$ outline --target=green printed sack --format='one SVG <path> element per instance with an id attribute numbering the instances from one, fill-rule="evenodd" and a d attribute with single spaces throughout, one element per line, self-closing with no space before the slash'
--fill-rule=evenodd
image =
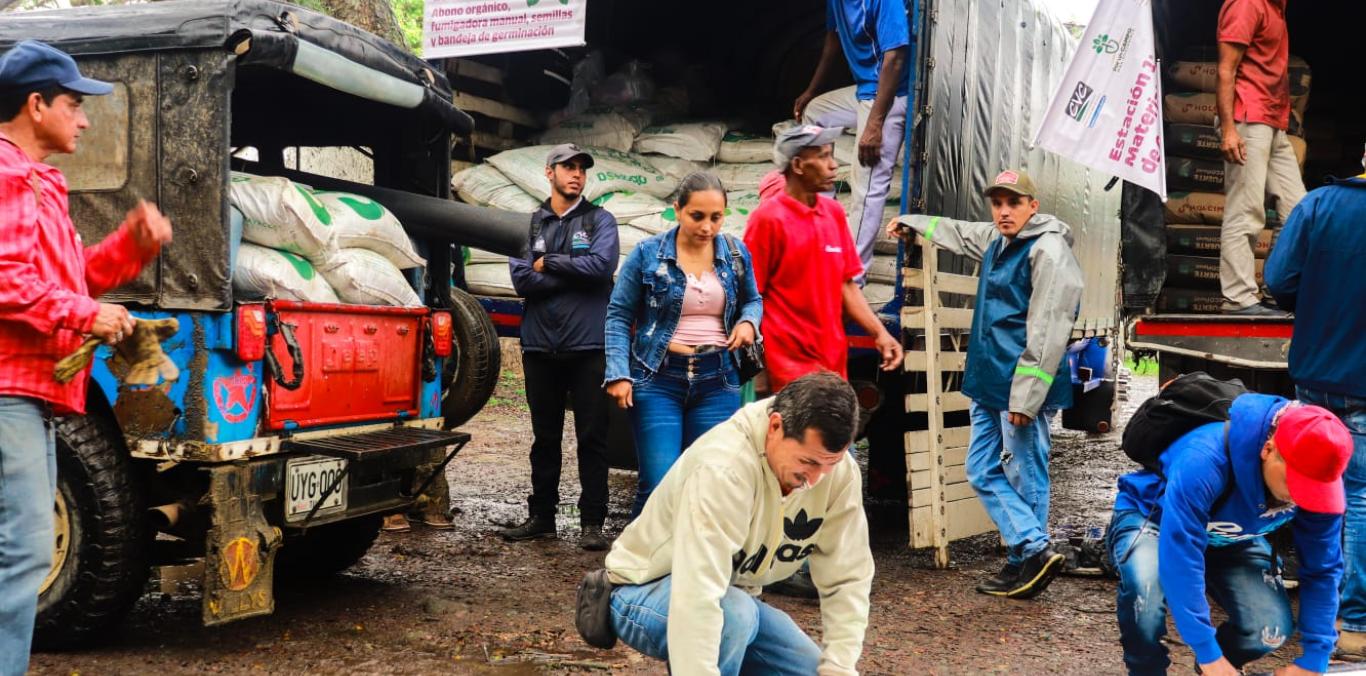
<path id="1" fill-rule="evenodd" d="M 588 170 L 587 182 L 583 194 L 587 199 L 592 200 L 610 192 L 629 191 L 641 192 L 659 198 L 668 197 L 677 185 L 641 156 L 603 148 L 583 148 L 594 157 L 594 166 Z M 552 146 L 539 145 L 505 151 L 489 158 L 488 162 L 515 184 L 540 201 L 548 200 L 550 193 L 550 184 L 545 171 L 545 160 Z"/>
<path id="2" fill-rule="evenodd" d="M 749 219 L 753 212 L 759 205 L 759 194 L 755 191 L 732 191 L 727 193 L 727 205 L 722 232 L 742 238 Z M 663 233 L 678 225 L 677 214 L 672 206 L 662 213 L 635 219 L 629 222 L 630 226 L 652 234 Z"/>
<path id="3" fill-rule="evenodd" d="M 667 209 L 669 205 L 661 199 L 644 193 L 629 191 L 622 191 L 608 193 L 592 200 L 593 204 L 601 207 L 610 213 L 620 222 L 628 222 L 636 218 L 660 213 Z"/>
<path id="4" fill-rule="evenodd" d="M 771 163 L 774 153 L 775 138 L 767 136 L 760 136 L 739 132 L 727 132 L 722 139 L 717 156 L 718 161 L 724 163 Z"/>
<path id="5" fill-rule="evenodd" d="M 357 248 L 346 248 L 338 251 L 321 271 L 343 302 L 351 304 L 389 306 L 420 307 L 423 303 L 402 272 L 385 257 L 369 249 Z"/>
<path id="6" fill-rule="evenodd" d="M 541 201 L 529 194 L 492 165 L 484 164 L 470 167 L 455 174 L 452 180 L 452 186 L 461 200 L 469 204 L 520 213 L 533 213 L 539 208 Z"/>
<path id="7" fill-rule="evenodd" d="M 338 249 L 361 248 L 373 251 L 383 256 L 400 269 L 425 267 L 426 261 L 418 255 L 402 225 L 394 215 L 382 205 L 364 196 L 341 192 L 313 191 L 315 197 L 333 217 L 333 228 Z"/>
<path id="8" fill-rule="evenodd" d="M 644 128 L 636 139 L 633 148 L 638 153 L 655 153 L 688 160 L 707 162 L 716 157 L 728 127 L 722 122 L 696 122 Z"/>
<path id="9" fill-rule="evenodd" d="M 243 241 L 238 252 L 237 263 L 233 270 L 232 281 L 235 298 L 242 300 L 275 299 L 322 303 L 340 303 L 336 293 L 309 261 L 295 254 L 268 248 Z"/>
<path id="10" fill-rule="evenodd" d="M 324 260 L 335 247 L 335 235 L 332 215 L 306 188 L 281 177 L 265 177 L 232 171 L 229 187 L 230 202 L 244 215 L 243 230 L 243 241 L 274 249 L 290 252 L 316 262 Z"/>

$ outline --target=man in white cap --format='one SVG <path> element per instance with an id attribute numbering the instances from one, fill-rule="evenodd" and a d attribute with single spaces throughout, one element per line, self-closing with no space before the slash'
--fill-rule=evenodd
<path id="1" fill-rule="evenodd" d="M 112 85 L 83 77 L 71 56 L 38 41 L 23 41 L 0 56 L 0 676 L 23 674 L 27 668 L 40 584 L 51 568 L 54 538 L 53 513 L 56 472 L 52 416 L 85 413 L 87 379 L 80 376 L 63 385 L 54 378 L 54 365 L 92 335 L 113 345 L 132 333 L 135 321 L 123 306 L 97 302 L 95 298 L 133 279 L 171 238 L 171 224 L 155 207 L 141 201 L 110 236 L 95 246 L 84 247 L 68 213 L 67 182 L 60 171 L 44 162 L 52 155 L 75 153 L 79 136 L 90 124 L 81 107 L 83 97 L 111 93 Z"/>

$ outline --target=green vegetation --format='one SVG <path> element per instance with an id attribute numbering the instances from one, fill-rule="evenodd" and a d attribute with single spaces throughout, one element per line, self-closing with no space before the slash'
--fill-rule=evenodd
<path id="1" fill-rule="evenodd" d="M 1158 365 L 1155 359 L 1147 359 L 1136 363 L 1131 357 L 1126 359 L 1125 364 L 1132 374 L 1138 376 L 1156 376 L 1158 373 Z"/>
<path id="2" fill-rule="evenodd" d="M 415 54 L 421 57 L 424 11 L 424 0 L 390 0 L 392 8 L 398 21 L 406 46 Z"/>

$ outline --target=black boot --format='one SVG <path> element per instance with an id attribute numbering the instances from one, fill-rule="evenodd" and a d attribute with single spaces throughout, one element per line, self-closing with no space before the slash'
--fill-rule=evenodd
<path id="1" fill-rule="evenodd" d="M 514 527 L 502 530 L 498 533 L 504 540 L 516 542 L 542 538 L 556 538 L 556 527 L 554 517 L 531 516 L 520 524 Z"/>
<path id="2" fill-rule="evenodd" d="M 982 582 L 976 587 L 976 591 L 980 593 L 997 596 L 1005 596 L 1018 585 L 1017 581 L 1022 567 L 1016 564 L 1007 563 L 996 575 Z"/>
<path id="3" fill-rule="evenodd" d="M 797 598 L 810 599 L 819 599 L 819 592 L 813 582 L 808 569 L 802 568 L 788 578 L 764 587 L 765 592 Z"/>
<path id="4" fill-rule="evenodd" d="M 1016 599 L 1028 599 L 1036 597 L 1044 591 L 1063 568 L 1066 556 L 1049 547 L 1030 557 L 1023 562 L 1015 588 L 1006 593 L 1008 597 Z"/>
<path id="5" fill-rule="evenodd" d="M 608 549 L 611 543 L 609 539 L 605 536 L 601 525 L 584 525 L 581 530 L 580 540 L 579 545 L 581 549 L 588 551 L 604 551 Z"/>

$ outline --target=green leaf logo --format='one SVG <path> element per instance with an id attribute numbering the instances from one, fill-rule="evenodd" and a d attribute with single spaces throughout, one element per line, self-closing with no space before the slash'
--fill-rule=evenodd
<path id="1" fill-rule="evenodd" d="M 280 255 L 294 267 L 300 278 L 307 281 L 313 279 L 315 275 L 315 270 L 311 264 L 306 260 L 294 254 L 284 251 L 276 250 Z"/>
<path id="2" fill-rule="evenodd" d="M 318 219 L 326 226 L 330 226 L 332 221 L 331 215 L 322 204 L 317 201 L 314 195 L 295 183 L 294 187 L 304 198 Z"/>
<path id="3" fill-rule="evenodd" d="M 336 198 L 342 203 L 346 205 L 361 217 L 367 220 L 374 221 L 380 220 L 385 215 L 385 210 L 381 205 L 376 202 L 357 196 L 346 195 Z"/>

